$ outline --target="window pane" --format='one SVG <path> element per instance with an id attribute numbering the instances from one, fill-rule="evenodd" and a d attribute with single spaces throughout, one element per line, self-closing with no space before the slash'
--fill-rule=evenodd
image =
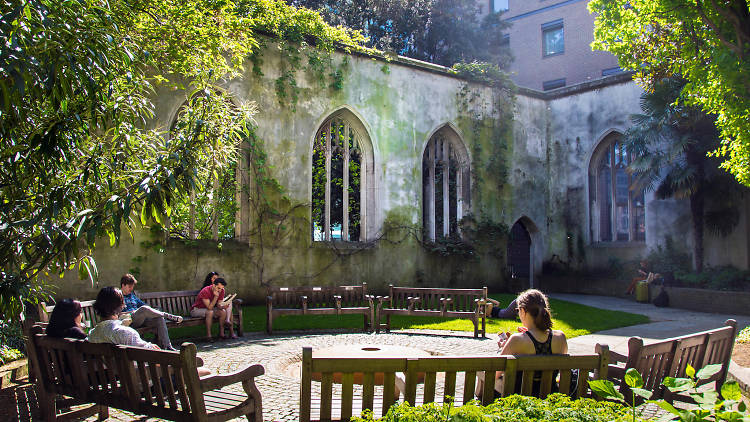
<path id="1" fill-rule="evenodd" d="M 349 236 L 348 241 L 360 241 L 360 202 L 361 198 L 360 194 L 361 172 L 361 155 L 354 137 L 353 131 L 349 133 L 349 148 L 350 154 L 349 165 L 348 214 L 349 223 L 348 232 Z"/>
<path id="2" fill-rule="evenodd" d="M 493 12 L 499 12 L 508 10 L 509 6 L 508 5 L 509 1 L 507 0 L 494 0 L 493 3 Z"/>
<path id="3" fill-rule="evenodd" d="M 312 232 L 314 241 L 321 241 L 325 240 L 324 234 L 325 214 L 325 188 L 326 182 L 325 153 L 326 137 L 330 126 L 326 125 L 317 137 L 313 147 L 312 166 Z"/>
<path id="4" fill-rule="evenodd" d="M 560 28 L 551 29 L 543 31 L 543 53 L 545 56 L 564 52 L 564 44 L 563 27 L 558 27 Z"/>
<path id="5" fill-rule="evenodd" d="M 444 197 L 443 184 L 443 172 L 444 170 L 441 158 L 442 158 L 442 142 L 436 142 L 436 157 L 435 178 L 433 182 L 435 187 L 435 234 L 436 238 L 445 237 L 443 224 L 444 220 L 443 195 Z"/>
<path id="6" fill-rule="evenodd" d="M 343 215 L 344 211 L 343 196 L 343 191 L 344 141 L 345 137 L 344 133 L 345 127 L 342 121 L 335 121 L 335 125 L 333 129 L 334 136 L 331 143 L 331 177 L 330 200 L 330 210 L 331 240 L 341 240 L 343 231 Z"/>
<path id="7" fill-rule="evenodd" d="M 598 175 L 598 190 L 597 194 L 599 201 L 599 232 L 601 241 L 612 241 L 612 226 L 611 222 L 612 208 L 612 201 L 611 194 L 612 190 L 610 158 L 610 149 L 608 148 L 597 171 Z"/>
<path id="8" fill-rule="evenodd" d="M 455 157 L 451 154 L 449 165 L 449 226 L 450 234 L 453 235 L 457 234 L 458 230 L 457 213 L 457 167 Z"/>
<path id="9" fill-rule="evenodd" d="M 616 180 L 616 206 L 615 210 L 616 226 L 616 232 L 617 240 L 621 241 L 625 241 L 629 240 L 629 211 L 628 207 L 629 179 L 624 167 L 618 167 L 615 174 Z"/>
<path id="10" fill-rule="evenodd" d="M 639 193 L 634 195 L 632 200 L 634 217 L 634 233 L 636 241 L 645 241 L 645 203 L 644 192 L 642 191 Z"/>

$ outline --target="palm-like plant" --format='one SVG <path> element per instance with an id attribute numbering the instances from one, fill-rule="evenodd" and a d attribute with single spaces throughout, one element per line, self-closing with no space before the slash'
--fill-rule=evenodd
<path id="1" fill-rule="evenodd" d="M 656 85 L 653 91 L 642 94 L 640 105 L 643 113 L 630 116 L 634 124 L 625 134 L 624 143 L 634 158 L 628 169 L 636 177 L 632 189 L 653 190 L 658 199 L 675 198 L 689 200 L 693 230 L 693 259 L 696 272 L 701 272 L 703 268 L 703 256 L 704 227 L 723 235 L 729 234 L 739 220 L 739 200 L 746 190 L 728 174 L 718 168 L 719 161 L 708 156 L 708 152 L 716 149 L 719 145 L 719 137 L 715 127 L 715 117 L 707 114 L 695 107 L 687 106 L 681 95 L 685 82 L 677 78 L 668 78 Z"/>

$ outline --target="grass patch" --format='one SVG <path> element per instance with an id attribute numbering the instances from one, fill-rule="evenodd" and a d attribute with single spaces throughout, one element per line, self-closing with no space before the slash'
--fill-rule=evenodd
<path id="1" fill-rule="evenodd" d="M 553 327 L 562 330 L 568 338 L 590 334 L 595 332 L 649 322 L 647 316 L 591 307 L 561 300 L 550 299 L 553 313 Z M 363 326 L 363 315 L 307 315 L 305 316 L 282 316 L 274 319 L 274 331 L 299 330 L 325 330 L 330 329 L 361 330 Z M 473 332 L 473 325 L 470 320 L 400 316 L 392 316 L 391 323 L 392 329 L 421 329 L 466 331 Z M 266 314 L 265 305 L 243 306 L 244 331 L 248 332 L 264 330 Z M 520 324 L 519 320 L 499 319 L 487 319 L 487 333 L 496 333 L 502 330 L 514 332 Z M 170 338 L 175 339 L 197 338 L 205 336 L 205 326 L 175 328 L 170 330 Z M 516 296 L 508 294 L 493 294 L 489 296 L 499 301 L 502 306 L 507 306 Z M 212 333 L 217 334 L 216 324 Z"/>

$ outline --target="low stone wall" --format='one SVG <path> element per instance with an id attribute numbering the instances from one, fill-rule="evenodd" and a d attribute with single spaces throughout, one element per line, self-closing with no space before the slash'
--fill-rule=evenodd
<path id="1" fill-rule="evenodd" d="M 722 291 L 690 288 L 670 287 L 665 287 L 666 291 L 669 297 L 669 307 L 705 312 L 728 314 L 750 315 L 750 292 Z M 650 298 L 653 299 L 661 291 L 661 286 L 652 284 L 649 288 L 650 292 Z"/>
<path id="2" fill-rule="evenodd" d="M 670 307 L 704 312 L 715 313 L 745 315 L 750 315 L 750 292 L 721 291 L 702 289 L 675 287 L 666 287 Z M 635 295 L 626 295 L 625 291 L 630 281 L 607 278 L 599 278 L 588 276 L 543 276 L 540 280 L 541 289 L 546 292 L 585 294 L 600 295 L 635 299 Z M 649 288 L 650 292 L 650 299 L 656 298 L 661 289 L 661 285 L 652 284 Z"/>

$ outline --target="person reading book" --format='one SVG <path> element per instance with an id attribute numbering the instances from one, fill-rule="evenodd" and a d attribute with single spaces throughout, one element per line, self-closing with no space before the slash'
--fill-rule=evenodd
<path id="1" fill-rule="evenodd" d="M 232 301 L 236 295 L 235 294 L 224 299 L 226 307 L 225 309 L 227 318 L 224 320 L 224 324 L 231 326 L 232 322 L 231 320 L 232 316 Z M 207 275 L 204 280 L 203 284 L 201 288 L 204 288 L 208 286 L 211 286 L 216 279 L 219 278 L 219 273 L 214 271 L 210 271 Z"/>
<path id="2" fill-rule="evenodd" d="M 225 322 L 228 322 L 231 338 L 238 338 L 234 331 L 231 313 L 227 316 L 227 311 L 228 305 L 224 304 L 225 288 L 227 284 L 223 278 L 216 278 L 211 285 L 205 287 L 199 292 L 195 302 L 191 309 L 191 316 L 196 317 L 205 317 L 207 338 L 211 339 L 211 327 L 214 319 L 219 320 L 219 338 L 225 338 L 224 331 Z"/>

